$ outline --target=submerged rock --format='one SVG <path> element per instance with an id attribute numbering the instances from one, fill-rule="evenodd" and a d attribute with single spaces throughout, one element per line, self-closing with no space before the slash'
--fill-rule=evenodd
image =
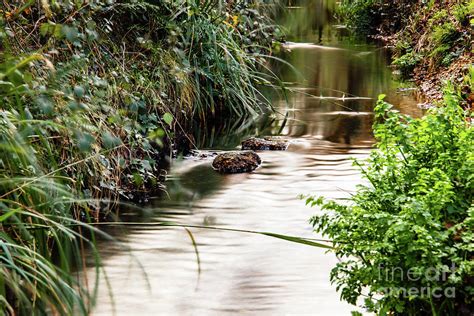
<path id="1" fill-rule="evenodd" d="M 261 163 L 261 159 L 255 152 L 251 151 L 236 151 L 232 152 L 229 152 L 218 154 L 212 163 L 212 167 L 216 170 L 221 173 L 238 173 L 249 172 L 255 170 Z"/>
<path id="2" fill-rule="evenodd" d="M 286 150 L 289 144 L 288 140 L 281 138 L 276 137 L 272 137 L 258 138 L 252 137 L 242 142 L 242 150 Z"/>

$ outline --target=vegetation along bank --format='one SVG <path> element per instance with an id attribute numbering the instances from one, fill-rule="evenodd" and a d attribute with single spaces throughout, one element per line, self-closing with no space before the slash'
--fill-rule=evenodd
<path id="1" fill-rule="evenodd" d="M 343 300 L 380 315 L 472 315 L 474 300 L 474 185 L 472 174 L 474 168 L 474 130 L 469 119 L 472 114 L 460 107 L 462 91 L 450 87 L 445 92 L 442 106 L 430 108 L 424 117 L 416 119 L 401 114 L 380 98 L 375 109 L 376 117 L 374 132 L 378 144 L 368 160 L 355 162 L 361 171 L 368 184 L 359 186 L 349 204 L 338 201 L 328 201 L 321 197 L 309 197 L 306 204 L 319 206 L 321 210 L 310 220 L 315 229 L 333 241 L 334 251 L 341 260 L 332 270 L 330 278 L 340 292 Z M 471 69 L 471 76 L 464 82 L 472 88 L 474 80 L 474 69 Z"/>
<path id="2" fill-rule="evenodd" d="M 357 34 L 381 39 L 394 47 L 394 65 L 403 78 L 415 80 L 431 105 L 423 117 L 415 118 L 402 114 L 380 97 L 375 108 L 374 134 L 377 143 L 368 160 L 355 162 L 368 184 L 359 186 L 349 202 L 329 201 L 321 197 L 308 197 L 306 203 L 321 208 L 311 221 L 317 231 L 332 239 L 335 252 L 341 260 L 333 269 L 330 276 L 344 300 L 378 315 L 472 315 L 474 304 L 474 188 L 473 176 L 474 166 L 473 102 L 474 72 L 471 40 L 473 3 L 468 1 L 387 1 L 362 0 L 358 1 L 343 1 L 338 13 Z"/>
<path id="3" fill-rule="evenodd" d="M 444 82 L 451 81 L 461 84 L 474 60 L 472 39 L 474 20 L 474 3 L 468 0 L 460 1 L 456 0 L 444 1 L 415 1 L 409 0 L 389 1 L 367 0 L 344 0 L 338 8 L 337 16 L 360 36 L 367 36 L 381 40 L 391 47 L 394 55 L 393 65 L 401 79 L 413 81 L 419 86 L 422 95 L 428 103 L 442 99 Z M 468 86 L 462 87 L 465 106 L 472 106 L 474 97 Z"/>
<path id="4" fill-rule="evenodd" d="M 274 78 L 264 71 L 266 61 L 279 34 L 257 1 L 179 1 L 49 0 L 9 1 L 0 2 L 0 253 L 0 308 L 10 314 L 52 313 L 57 314 L 88 313 L 92 302 L 91 290 L 71 272 L 84 267 L 81 253 L 88 246 L 93 247 L 93 239 L 84 238 L 84 231 L 95 232 L 83 222 L 100 221 L 119 200 L 143 199 L 148 194 L 162 190 L 163 167 L 176 150 L 187 151 L 194 147 L 193 129 L 205 130 L 216 129 L 227 120 L 238 120 L 267 111 L 270 105 L 260 94 L 257 86 L 269 83 Z"/>

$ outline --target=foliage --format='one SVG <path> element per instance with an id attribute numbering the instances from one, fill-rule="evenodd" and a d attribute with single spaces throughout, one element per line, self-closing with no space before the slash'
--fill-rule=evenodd
<path id="1" fill-rule="evenodd" d="M 451 6 L 447 5 L 444 9 L 440 10 L 435 7 L 425 13 L 426 14 L 427 26 L 415 49 L 424 59 L 426 64 L 431 68 L 442 66 L 447 67 L 455 60 L 470 50 L 471 36 L 468 23 L 470 13 L 473 7 L 472 4 L 464 3 L 460 3 Z M 403 34 L 401 36 L 408 36 Z"/>
<path id="2" fill-rule="evenodd" d="M 112 155 L 104 155 L 101 160 L 108 170 L 105 175 L 82 169 L 87 188 L 94 197 L 105 191 L 111 195 L 133 198 L 160 188 L 159 182 L 160 176 L 159 163 L 171 155 L 171 150 L 183 142 L 192 147 L 193 136 L 189 135 L 196 125 L 213 125 L 225 120 L 241 119 L 249 114 L 256 116 L 269 108 L 269 102 L 258 92 L 257 85 L 270 83 L 274 76 L 260 71 L 265 68 L 265 56 L 270 52 L 277 30 L 260 10 L 258 1 L 238 1 L 224 5 L 217 1 L 99 1 L 56 2 L 38 1 L 37 5 L 22 6 L 15 2 L 6 5 L 4 26 L 1 30 L 2 38 L 9 42 L 10 51 L 20 52 L 43 51 L 42 62 L 33 64 L 30 77 L 34 78 L 38 89 L 35 111 L 42 107 L 51 113 L 31 112 L 35 116 L 52 114 L 63 122 L 68 121 L 81 150 L 98 152 L 110 145 L 121 143 L 123 147 Z M 54 67 L 55 75 L 47 72 L 47 65 Z M 78 130 L 76 125 L 87 126 L 86 130 Z M 46 89 L 50 95 L 40 94 L 41 89 Z"/>
<path id="3" fill-rule="evenodd" d="M 94 298 L 90 288 L 86 288 L 75 272 L 84 268 L 83 253 L 86 246 L 93 246 L 93 239 L 87 239 L 83 233 L 94 231 L 84 223 L 103 220 L 118 200 L 140 198 L 151 192 L 162 189 L 162 165 L 177 146 L 179 135 L 192 139 L 191 130 L 195 125 L 210 125 L 212 121 L 226 120 L 235 121 L 247 115 L 258 115 L 269 108 L 268 103 L 260 94 L 256 86 L 269 83 L 274 78 L 265 71 L 265 58 L 269 55 L 278 31 L 259 7 L 259 2 L 241 0 L 226 4 L 222 1 L 167 0 L 133 1 L 96 0 L 92 1 L 3 1 L 0 13 L 0 198 L 0 263 L 0 306 L 10 314 L 89 314 Z"/>
<path id="4" fill-rule="evenodd" d="M 446 58 L 453 46 L 456 40 L 460 37 L 460 33 L 456 28 L 453 23 L 447 22 L 436 26 L 433 30 L 431 34 L 432 38 L 432 47 L 434 48 L 430 54 L 429 52 L 429 56 L 434 59 L 436 64 L 441 64 L 447 66 L 451 63 L 452 59 Z"/>
<path id="5" fill-rule="evenodd" d="M 463 26 L 469 26 L 469 24 L 474 24 L 472 20 L 470 22 L 470 15 L 471 17 L 473 10 L 474 12 L 474 3 L 470 2 L 472 3 L 466 4 L 460 3 L 456 5 L 453 9 L 453 14 L 458 22 Z"/>
<path id="6" fill-rule="evenodd" d="M 410 19 L 417 5 L 427 6 L 424 1 L 403 0 L 395 1 L 371 0 L 342 0 L 335 14 L 339 20 L 347 25 L 354 34 L 360 36 L 379 36 L 386 33 L 394 33 L 400 30 Z"/>
<path id="7" fill-rule="evenodd" d="M 337 18 L 347 23 L 349 27 L 356 31 L 357 34 L 361 34 L 365 35 L 371 33 L 374 26 L 378 24 L 379 1 L 375 0 L 345 0 L 341 2 L 341 3 L 336 12 Z"/>
<path id="8" fill-rule="evenodd" d="M 170 108 L 174 115 L 190 114 L 202 121 L 210 114 L 218 119 L 217 113 L 225 113 L 241 116 L 249 112 L 255 114 L 260 112 L 259 105 L 262 101 L 256 88 L 256 83 L 268 82 L 257 69 L 259 65 L 264 62 L 262 54 L 269 52 L 273 39 L 272 28 L 251 2 L 239 1 L 232 5 L 228 5 L 221 11 L 209 2 L 180 1 L 170 2 L 163 1 L 153 2 L 142 1 L 134 3 L 120 3 L 113 8 L 114 18 L 121 22 L 128 19 L 128 23 L 112 23 L 110 27 L 116 29 L 123 25 L 132 30 L 123 30 L 118 34 L 126 34 L 133 52 L 144 54 L 148 59 L 136 64 L 140 73 L 145 79 L 150 89 L 161 88 L 162 94 L 158 101 Z M 117 41 L 113 34 L 107 35 L 112 43 Z"/>
<path id="9" fill-rule="evenodd" d="M 94 201 L 79 200 L 75 189 L 82 180 L 68 177 L 64 170 L 80 166 L 71 160 L 66 161 L 67 165 L 60 166 L 62 154 L 64 156 L 76 146 L 89 146 L 81 137 L 86 137 L 79 127 L 81 123 L 80 114 L 76 119 L 72 113 L 69 121 L 63 121 L 53 118 L 52 98 L 57 97 L 54 90 L 32 89 L 35 84 L 29 72 L 24 69 L 29 63 L 43 58 L 39 55 L 30 55 L 22 59 L 8 58 L 0 65 L 0 97 L 2 104 L 0 111 L 0 250 L 0 307 L 3 312 L 11 315 L 68 314 L 77 313 L 88 314 L 91 301 L 89 290 L 84 288 L 73 271 L 85 267 L 81 257 L 85 247 L 94 249 L 92 242 L 78 233 L 85 232 L 94 233 L 90 227 L 77 221 L 82 216 L 84 221 L 93 216 L 94 210 L 89 205 L 96 205 Z M 93 167 L 92 157 L 83 157 L 91 163 L 84 163 L 85 167 Z M 82 157 L 80 150 L 76 154 L 68 159 Z M 78 230 L 71 229 L 70 226 L 78 226 Z M 63 140 L 63 146 L 56 146 Z M 27 105 L 28 100 L 36 101 Z M 75 131 L 79 136 L 75 139 Z"/>
<path id="10" fill-rule="evenodd" d="M 396 57 L 392 62 L 399 70 L 401 74 L 402 78 L 408 78 L 419 63 L 421 59 L 421 55 L 418 54 L 414 52 L 410 49 L 407 50 L 409 51 L 399 57 Z"/>
<path id="11" fill-rule="evenodd" d="M 449 67 L 453 62 L 462 57 L 469 58 L 471 47 L 471 23 L 474 6 L 472 3 L 464 2 L 457 3 L 453 2 L 419 1 L 411 1 L 405 0 L 392 2 L 372 0 L 347 0 L 342 2 L 338 10 L 340 19 L 345 23 L 357 34 L 365 36 L 369 35 L 389 42 L 395 46 L 393 64 L 400 70 L 403 79 L 409 78 L 417 67 L 421 73 L 425 70 L 436 72 L 439 67 Z"/>
<path id="12" fill-rule="evenodd" d="M 332 238 L 336 255 L 342 259 L 331 272 L 331 279 L 341 292 L 341 298 L 354 305 L 360 297 L 365 297 L 365 307 L 380 314 L 405 315 L 463 315 L 469 313 L 469 306 L 473 307 L 474 289 L 472 276 L 474 272 L 474 206 L 473 202 L 474 186 L 474 131 L 469 119 L 470 113 L 459 107 L 460 94 L 449 87 L 445 95 L 445 106 L 430 109 L 424 118 L 415 119 L 401 114 L 380 98 L 375 109 L 377 119 L 373 129 L 378 145 L 365 163 L 355 162 L 360 167 L 369 184 L 359 187 L 350 204 L 310 197 L 306 204 L 319 205 L 324 212 L 313 217 L 311 221 L 317 231 Z"/>

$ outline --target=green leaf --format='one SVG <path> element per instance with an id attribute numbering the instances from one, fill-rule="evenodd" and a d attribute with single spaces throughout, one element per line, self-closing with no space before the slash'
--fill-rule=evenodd
<path id="1" fill-rule="evenodd" d="M 62 25 L 54 23 L 55 22 L 48 21 L 47 23 L 43 23 L 40 27 L 40 33 L 43 37 L 44 36 L 50 35 L 60 39 L 63 35 Z"/>
<path id="2" fill-rule="evenodd" d="M 74 27 L 65 25 L 62 29 L 62 33 L 63 33 L 67 40 L 73 43 L 77 41 L 79 38 L 80 33 L 77 27 Z"/>
<path id="3" fill-rule="evenodd" d="M 160 141 L 161 139 L 165 134 L 164 130 L 160 128 L 157 129 L 151 132 L 149 132 L 148 137 L 150 140 L 155 141 Z"/>
<path id="4" fill-rule="evenodd" d="M 329 249 L 333 249 L 333 247 L 331 246 L 316 242 L 312 241 L 311 240 L 298 237 L 290 236 L 267 232 L 261 232 L 260 234 L 268 236 L 293 242 L 320 248 Z"/>
<path id="5" fill-rule="evenodd" d="M 54 108 L 53 102 L 52 101 L 50 97 L 46 96 L 41 96 L 37 98 L 36 103 L 44 114 L 49 115 L 53 112 Z"/>
<path id="6" fill-rule="evenodd" d="M 91 135 L 86 133 L 82 133 L 84 134 L 79 135 L 78 140 L 78 147 L 81 152 L 90 152 L 92 147 L 92 145 L 95 141 L 94 137 Z"/>
<path id="7" fill-rule="evenodd" d="M 78 98 L 82 98 L 84 95 L 85 91 L 83 87 L 81 86 L 74 86 L 74 95 Z"/>
<path id="8" fill-rule="evenodd" d="M 0 222 L 2 222 L 9 218 L 10 216 L 14 215 L 14 214 L 16 211 L 16 209 L 14 209 L 0 216 Z"/>
<path id="9" fill-rule="evenodd" d="M 163 119 L 167 125 L 168 124 L 170 127 L 173 121 L 173 118 L 172 114 L 167 112 L 163 115 Z"/>
<path id="10" fill-rule="evenodd" d="M 106 148 L 109 149 L 119 146 L 121 143 L 121 139 L 111 134 L 111 133 L 107 131 L 103 133 L 102 138 L 103 143 Z"/>

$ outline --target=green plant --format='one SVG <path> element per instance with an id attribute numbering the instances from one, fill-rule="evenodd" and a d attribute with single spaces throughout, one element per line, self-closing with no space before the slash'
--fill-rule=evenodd
<path id="1" fill-rule="evenodd" d="M 68 165 L 59 167 L 59 160 L 53 145 L 55 141 L 51 133 L 58 137 L 60 130 L 64 135 L 67 128 L 55 120 L 34 118 L 25 101 L 34 95 L 34 91 L 29 89 L 30 77 L 24 69 L 29 63 L 43 59 L 41 55 L 35 54 L 20 59 L 6 58 L 0 65 L 0 99 L 3 105 L 0 114 L 0 309 L 6 313 L 13 315 L 68 314 L 77 313 L 85 315 L 89 313 L 93 296 L 73 271 L 86 268 L 81 258 L 86 247 L 94 250 L 93 239 L 84 238 L 81 233 L 94 233 L 91 227 L 77 220 L 82 217 L 84 221 L 91 218 L 92 212 L 86 201 L 73 188 L 76 182 L 64 173 Z M 40 110 L 50 113 L 47 99 L 40 101 Z M 77 165 L 77 161 L 68 166 Z M 80 229 L 71 229 L 73 225 Z"/>
<path id="2" fill-rule="evenodd" d="M 434 48 L 430 54 L 429 52 L 429 56 L 434 59 L 436 63 L 441 64 L 445 57 L 451 50 L 455 41 L 459 38 L 460 34 L 452 22 L 447 22 L 443 24 L 435 27 L 432 32 L 432 47 Z"/>
<path id="3" fill-rule="evenodd" d="M 459 3 L 430 1 L 410 1 L 406 0 L 396 1 L 358 0 L 346 0 L 341 2 L 337 12 L 340 20 L 360 35 L 371 35 L 395 45 L 395 55 L 394 65 L 398 67 L 403 77 L 408 78 L 416 67 L 421 70 L 417 74 L 424 74 L 423 70 L 427 70 L 427 74 L 431 75 L 439 66 L 448 67 L 456 60 L 468 57 L 471 46 L 471 36 L 472 32 L 469 26 L 473 5 L 464 1 Z M 460 70 L 455 68 L 454 73 L 459 74 Z M 440 81 L 434 75 L 435 80 Z"/>
<path id="4" fill-rule="evenodd" d="M 469 19 L 473 12 L 474 8 L 474 4 L 472 2 L 468 4 L 465 4 L 461 3 L 456 5 L 453 9 L 453 14 L 456 18 L 457 21 L 463 26 L 469 26 Z"/>
<path id="5" fill-rule="evenodd" d="M 433 27 L 439 24 L 444 22 L 449 19 L 449 14 L 447 10 L 445 9 L 441 9 L 437 11 L 436 11 L 428 21 L 428 25 L 429 27 Z"/>
<path id="6" fill-rule="evenodd" d="M 447 88 L 444 106 L 430 109 L 424 117 L 415 119 L 395 111 L 381 96 L 375 109 L 374 133 L 377 140 L 377 146 L 366 163 L 354 162 L 360 167 L 368 185 L 360 186 L 349 204 L 312 197 L 307 199 L 307 204 L 321 206 L 322 213 L 310 219 L 316 231 L 332 239 L 335 253 L 341 260 L 332 271 L 331 279 L 341 293 L 341 298 L 354 305 L 360 297 L 365 297 L 365 307 L 380 314 L 405 315 L 467 315 L 474 302 L 474 290 L 472 276 L 474 272 L 474 179 L 472 175 L 474 168 L 474 130 L 469 122 L 470 113 L 463 110 L 459 105 L 459 93 Z"/>
<path id="7" fill-rule="evenodd" d="M 414 69 L 419 63 L 422 57 L 421 55 L 416 53 L 411 50 L 410 51 L 406 53 L 401 56 L 394 59 L 392 63 L 394 65 L 400 70 L 402 77 L 403 78 L 407 78 L 410 76 Z"/>

